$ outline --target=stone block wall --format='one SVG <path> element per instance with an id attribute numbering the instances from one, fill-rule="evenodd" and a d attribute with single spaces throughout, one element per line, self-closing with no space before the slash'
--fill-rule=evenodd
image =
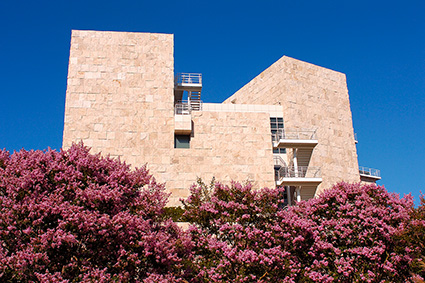
<path id="1" fill-rule="evenodd" d="M 67 148 L 74 142 L 82 141 L 88 146 L 92 147 L 92 152 L 100 152 L 105 155 L 109 154 L 113 157 L 119 157 L 136 167 L 144 166 L 145 162 L 159 180 L 164 180 L 165 172 L 159 170 L 164 164 L 163 156 L 169 156 L 174 144 L 173 132 L 174 128 L 173 100 L 174 76 L 173 35 L 167 34 L 116 32 L 84 31 L 72 31 L 67 85 L 63 142 L 63 147 Z"/>
<path id="2" fill-rule="evenodd" d="M 192 112 L 192 135 L 189 149 L 174 148 L 175 119 L 174 114 L 174 74 L 173 35 L 167 34 L 85 31 L 72 31 L 66 99 L 63 147 L 68 148 L 74 142 L 82 141 L 92 148 L 92 152 L 119 157 L 135 167 L 146 166 L 159 182 L 165 182 L 167 188 L 172 194 L 169 205 L 179 205 L 179 198 L 188 197 L 190 187 L 200 176 L 207 184 L 213 176 L 219 181 L 227 183 L 232 180 L 253 182 L 255 187 L 274 187 L 273 157 L 270 130 L 270 115 L 277 116 L 282 110 L 286 128 L 300 128 L 317 129 L 319 143 L 313 151 L 308 165 L 321 167 L 323 181 L 318 191 L 328 187 L 338 181 L 359 182 L 359 177 L 356 150 L 354 140 L 348 93 L 344 74 L 286 57 L 282 58 L 225 101 L 228 105 L 206 105 L 204 111 Z M 314 195 L 315 188 L 305 188 L 303 198 Z M 236 104 L 256 104 L 244 107 Z M 275 105 L 265 107 L 260 105 Z"/>
<path id="3" fill-rule="evenodd" d="M 170 170 L 170 178 L 167 182 L 167 187 L 172 191 L 171 205 L 179 204 L 178 197 L 188 197 L 188 189 L 199 176 L 207 185 L 214 176 L 218 182 L 229 183 L 233 180 L 241 182 L 250 181 L 255 188 L 275 186 L 274 178 L 272 149 L 270 131 L 270 118 L 269 113 L 200 111 L 192 112 L 193 130 L 189 149 L 174 149 L 172 153 L 171 164 L 166 170 Z"/>
<path id="4" fill-rule="evenodd" d="M 267 104 L 282 105 L 285 128 L 306 129 L 317 129 L 318 140 L 319 144 L 314 149 L 308 165 L 321 168 L 323 182 L 318 186 L 317 194 L 339 181 L 356 182 L 360 181 L 357 158 L 349 99 L 345 75 L 338 72 L 284 56 L 225 101 L 224 103 L 251 104 Z"/>
<path id="5" fill-rule="evenodd" d="M 214 175 L 218 181 L 227 182 L 233 180 L 242 181 L 253 181 L 256 187 L 274 187 L 274 182 L 269 113 L 243 113 L 204 111 L 192 113 L 193 128 L 190 149 L 174 149 L 174 76 L 173 35 L 166 34 L 86 31 L 72 31 L 66 98 L 63 148 L 69 148 L 73 142 L 81 141 L 92 148 L 92 152 L 119 157 L 136 168 L 147 164 L 149 170 L 159 182 L 165 182 L 168 190 L 172 192 L 169 205 L 180 205 L 179 199 L 188 196 L 190 187 L 200 176 L 207 184 Z"/>

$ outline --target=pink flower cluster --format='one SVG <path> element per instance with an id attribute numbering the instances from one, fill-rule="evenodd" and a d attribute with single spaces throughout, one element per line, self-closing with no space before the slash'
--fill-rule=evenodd
<path id="1" fill-rule="evenodd" d="M 282 189 L 273 190 L 267 189 L 253 190 L 250 185 L 243 186 L 234 182 L 230 187 L 219 184 L 208 186 L 201 183 L 191 189 L 192 195 L 184 202 L 186 220 L 192 223 L 190 230 L 194 244 L 195 263 L 197 270 L 197 280 L 205 282 L 401 282 L 410 277 L 409 270 L 410 257 L 407 249 L 400 249 L 404 242 L 397 240 L 395 236 L 402 231 L 409 220 L 413 202 L 411 196 L 401 199 L 379 186 L 341 183 L 326 191 L 317 198 L 301 202 L 293 207 L 282 209 Z"/>
<path id="2" fill-rule="evenodd" d="M 90 154 L 88 149 L 81 144 L 64 151 L 22 151 L 11 154 L 0 150 L 0 282 L 241 282 L 404 282 L 412 277 L 411 271 L 416 272 L 418 278 L 424 274 L 420 269 L 425 259 L 425 243 L 423 235 L 425 228 L 425 199 L 420 209 L 414 210 L 411 196 L 400 198 L 379 186 L 339 183 L 314 199 L 297 203 L 294 207 L 285 207 L 283 200 L 284 188 L 254 190 L 251 186 L 233 183 L 229 186 L 213 182 L 208 186 L 200 182 L 192 187 L 190 197 L 183 201 L 183 220 L 190 223 L 189 230 L 183 231 L 166 215 L 164 210 L 168 196 L 163 185 L 157 183 L 144 167 L 132 171 L 124 162 Z M 411 269 L 412 259 L 416 265 Z"/>
<path id="3" fill-rule="evenodd" d="M 292 212 L 300 216 L 310 223 L 310 228 L 315 242 L 309 249 L 309 255 L 314 259 L 311 265 L 305 267 L 305 275 L 311 279 L 327 276 L 330 282 L 402 282 L 409 277 L 409 264 L 412 260 L 403 241 L 397 241 L 397 235 L 402 232 L 409 221 L 413 205 L 413 199 L 410 195 L 400 199 L 397 195 L 388 193 L 384 188 L 373 184 L 367 185 L 339 183 L 332 188 L 324 192 L 318 198 L 299 203 L 296 207 L 291 208 Z"/>
<path id="4" fill-rule="evenodd" d="M 32 281 L 51 282 L 89 281 L 94 282 L 128 281 L 165 282 L 179 281 L 182 274 L 182 259 L 186 254 L 190 254 L 190 239 L 186 237 L 172 221 L 163 219 L 162 212 L 168 196 L 164 191 L 164 186 L 156 183 L 144 167 L 133 171 L 125 163 L 96 155 L 89 154 L 89 149 L 81 145 L 75 145 L 66 151 L 28 151 L 22 150 L 11 155 L 5 151 L 0 151 L 0 282 L 28 282 Z"/>
<path id="5" fill-rule="evenodd" d="M 410 266 L 412 274 L 414 274 L 413 282 L 420 283 L 424 283 L 425 273 L 425 206 L 425 197 L 423 194 L 420 198 L 420 205 L 414 209 L 411 216 L 411 220 L 408 224 L 398 236 L 398 240 L 404 242 L 406 247 L 404 250 L 408 253 L 413 255 L 413 261 Z"/>

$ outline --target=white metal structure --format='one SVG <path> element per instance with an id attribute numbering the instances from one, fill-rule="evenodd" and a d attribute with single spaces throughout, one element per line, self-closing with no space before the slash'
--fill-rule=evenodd
<path id="1" fill-rule="evenodd" d="M 202 88 L 202 74 L 200 73 L 177 73 L 175 76 L 175 86 L 177 87 L 188 88 Z"/>
<path id="2" fill-rule="evenodd" d="M 296 148 L 315 147 L 318 143 L 317 135 L 316 130 L 308 130 L 300 129 L 302 130 L 294 129 L 280 129 L 274 134 L 272 134 L 273 147 L 278 148 Z"/>
<path id="3" fill-rule="evenodd" d="M 178 115 L 190 115 L 192 111 L 202 111 L 202 101 L 200 100 L 187 100 L 183 101 L 180 101 L 175 104 L 175 114 Z"/>
<path id="4" fill-rule="evenodd" d="M 361 178 L 369 178 L 379 180 L 381 179 L 380 170 L 366 167 L 363 166 L 359 166 L 359 171 Z"/>

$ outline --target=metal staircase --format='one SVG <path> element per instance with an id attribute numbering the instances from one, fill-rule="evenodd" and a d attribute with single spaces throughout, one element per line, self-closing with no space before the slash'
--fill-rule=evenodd
<path id="1" fill-rule="evenodd" d="M 279 128 L 279 129 L 272 131 L 272 143 L 274 149 L 285 148 L 288 165 L 286 165 L 279 153 L 273 156 L 276 186 L 285 186 L 289 205 L 291 205 L 292 201 L 301 201 L 302 199 L 301 195 L 309 192 L 311 186 L 314 190 L 313 195 L 317 187 L 322 181 L 320 168 L 310 166 L 310 161 L 314 147 L 318 144 L 316 130 L 296 129 L 291 129 Z"/>
<path id="2" fill-rule="evenodd" d="M 201 98 L 201 92 L 199 91 L 188 91 L 188 100 L 190 107 L 191 110 L 194 111 L 201 111 L 202 109 L 202 102 L 200 98 Z"/>
<path id="3" fill-rule="evenodd" d="M 175 75 L 174 88 L 174 121 L 175 119 L 174 127 L 174 131 L 175 135 L 188 135 L 192 134 L 192 111 L 201 111 L 202 109 L 201 93 L 202 87 L 202 74 L 196 73 L 179 73 Z"/>
<path id="4" fill-rule="evenodd" d="M 183 108 L 190 113 L 192 111 L 202 111 L 201 89 L 202 91 L 202 74 L 198 73 L 178 73 L 175 77 L 175 84 L 174 93 L 176 108 Z M 183 100 L 184 96 L 187 96 L 187 100 Z M 180 114 L 179 111 L 176 110 L 176 114 Z M 182 114 L 186 114 L 186 111 L 183 111 Z"/>

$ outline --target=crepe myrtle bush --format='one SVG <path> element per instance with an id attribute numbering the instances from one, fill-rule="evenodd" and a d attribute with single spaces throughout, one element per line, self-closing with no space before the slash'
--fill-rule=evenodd
<path id="1" fill-rule="evenodd" d="M 425 196 L 421 194 L 420 199 L 420 205 L 416 208 L 414 208 L 411 214 L 412 219 L 407 227 L 399 235 L 399 240 L 404 242 L 406 246 L 410 247 L 411 252 L 414 256 L 414 260 L 411 264 L 411 271 L 414 276 L 415 282 L 419 282 L 424 283 L 425 273 L 425 207 Z"/>
<path id="2" fill-rule="evenodd" d="M 340 183 L 330 189 L 326 190 L 317 198 L 301 202 L 297 206 L 290 208 L 292 212 L 309 222 L 314 241 L 308 252 L 309 263 L 303 267 L 304 277 L 310 281 L 321 282 L 404 282 L 411 277 L 409 265 L 412 260 L 411 247 L 403 241 L 399 240 L 398 235 L 404 231 L 411 219 L 410 215 L 413 208 L 413 198 L 409 195 L 402 198 L 395 194 L 388 193 L 384 187 L 373 184 L 368 185 Z"/>
<path id="3" fill-rule="evenodd" d="M 340 183 L 320 194 L 317 198 L 299 202 L 295 207 L 283 208 L 282 203 L 283 188 L 254 190 L 251 185 L 243 185 L 233 182 L 230 187 L 215 182 L 208 186 L 201 182 L 191 188 L 191 196 L 183 202 L 185 210 L 183 218 L 192 224 L 189 229 L 194 241 L 194 263 L 197 274 L 196 280 L 203 282 L 403 282 L 410 277 L 408 266 L 412 259 L 408 245 L 396 239 L 396 235 L 405 229 L 405 225 L 409 222 L 413 202 L 410 196 L 401 199 L 396 195 L 388 193 L 382 186 Z"/>
<path id="4" fill-rule="evenodd" d="M 208 186 L 201 182 L 191 188 L 191 194 L 189 198 L 183 201 L 184 209 L 183 219 L 191 223 L 189 228 L 194 244 L 194 265 L 197 272 L 196 280 L 203 282 L 279 282 L 300 280 L 300 274 L 301 260 L 306 254 L 306 249 L 312 245 L 312 235 L 309 231 L 308 223 L 296 215 L 284 210 L 283 201 L 284 188 L 270 189 L 266 188 L 258 190 L 253 189 L 250 184 L 233 183 L 229 186 L 213 182 Z"/>
<path id="5" fill-rule="evenodd" d="M 122 161 L 90 154 L 89 149 L 81 144 L 59 152 L 49 149 L 45 151 L 22 150 L 11 154 L 4 150 L 0 152 L 0 282 L 108 282 L 112 281 L 125 282 L 180 282 L 188 269 L 183 267 L 190 259 L 190 239 L 170 220 L 164 219 L 163 210 L 168 198 L 163 185 L 157 183 L 144 167 L 132 170 Z"/>

